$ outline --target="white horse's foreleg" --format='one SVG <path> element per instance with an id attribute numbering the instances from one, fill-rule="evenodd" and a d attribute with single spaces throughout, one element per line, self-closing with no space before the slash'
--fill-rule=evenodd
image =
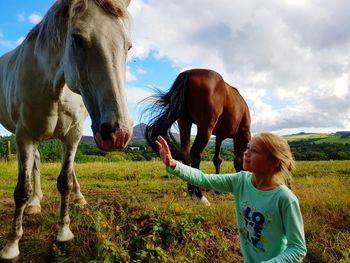
<path id="1" fill-rule="evenodd" d="M 77 179 L 76 174 L 73 167 L 72 171 L 73 173 L 73 202 L 77 204 L 84 205 L 88 204 L 85 198 L 81 192 L 80 189 L 80 185 Z"/>
<path id="2" fill-rule="evenodd" d="M 74 236 L 69 227 L 70 223 L 69 210 L 69 196 L 73 188 L 75 175 L 74 174 L 73 165 L 75 154 L 77 149 L 77 145 L 73 144 L 74 145 L 64 143 L 64 148 L 63 161 L 61 171 L 57 181 L 57 186 L 61 196 L 60 221 L 59 228 L 57 237 L 57 241 L 64 242 L 74 238 Z"/>
<path id="3" fill-rule="evenodd" d="M 203 195 L 200 200 L 200 204 L 201 204 L 205 206 L 211 206 L 211 205 L 207 198 Z"/>
<path id="4" fill-rule="evenodd" d="M 33 175 L 34 189 L 32 197 L 27 206 L 25 210 L 25 214 L 30 215 L 38 214 L 41 213 L 41 205 L 40 203 L 42 199 L 43 195 L 41 187 L 41 180 L 40 175 L 41 177 L 40 170 L 40 154 L 38 150 L 36 150 L 33 168 Z"/>
<path id="5" fill-rule="evenodd" d="M 13 223 L 4 248 L 0 252 L 0 258 L 8 260 L 16 258 L 20 255 L 18 244 L 23 234 L 22 222 L 24 209 L 32 193 L 32 190 L 30 178 L 33 169 L 34 157 L 34 153 L 36 149 L 36 145 L 32 142 L 22 141 L 17 139 L 23 137 L 16 134 L 17 146 L 18 172 L 18 181 L 14 192 L 15 208 Z"/>
<path id="6" fill-rule="evenodd" d="M 7 242 L 5 246 L 0 252 L 0 258 L 3 259 L 7 260 L 14 259 L 18 257 L 20 253 L 18 244 L 19 240 L 13 240 L 12 242 L 8 241 Z"/>

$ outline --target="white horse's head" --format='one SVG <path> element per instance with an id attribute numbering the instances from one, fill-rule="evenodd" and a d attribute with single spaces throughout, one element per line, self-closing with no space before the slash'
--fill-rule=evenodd
<path id="1" fill-rule="evenodd" d="M 125 147 L 132 136 L 133 123 L 127 109 L 127 101 L 124 87 L 127 53 L 131 46 L 126 24 L 127 20 L 127 13 L 126 9 L 131 0 L 60 0 L 61 4 L 66 4 L 69 14 L 63 59 L 61 66 L 67 86 L 73 91 L 81 95 L 92 121 L 92 128 L 97 146 L 103 150 L 111 150 Z"/>

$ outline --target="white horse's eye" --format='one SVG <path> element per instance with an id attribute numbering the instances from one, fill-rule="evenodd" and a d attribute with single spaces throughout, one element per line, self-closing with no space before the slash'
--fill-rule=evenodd
<path id="1" fill-rule="evenodd" d="M 128 48 L 128 52 L 129 51 L 132 49 L 132 45 L 130 44 Z"/>
<path id="2" fill-rule="evenodd" d="M 72 34 L 72 46 L 75 48 L 83 48 L 84 46 L 84 40 L 81 36 L 76 34 Z"/>

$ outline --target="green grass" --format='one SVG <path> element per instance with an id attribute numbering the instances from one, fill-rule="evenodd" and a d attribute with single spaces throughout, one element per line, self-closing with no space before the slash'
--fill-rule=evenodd
<path id="1" fill-rule="evenodd" d="M 74 240 L 64 244 L 55 242 L 59 211 L 59 195 L 56 189 L 56 180 L 61 165 L 57 163 L 44 163 L 41 168 L 44 197 L 42 214 L 34 217 L 24 217 L 24 235 L 20 242 L 20 262 L 103 262 L 108 258 L 117 262 L 239 262 L 243 259 L 239 254 L 239 243 L 235 221 L 234 205 L 230 194 L 217 195 L 211 192 L 205 192 L 213 206 L 206 208 L 198 204 L 198 200 L 189 198 L 186 193 L 186 183 L 175 177 L 167 175 L 161 162 L 119 162 L 117 163 L 90 163 L 76 164 L 75 169 L 88 204 L 85 208 L 73 205 L 70 210 L 71 228 L 75 236 Z M 293 190 L 299 199 L 304 220 L 308 252 L 304 262 L 350 262 L 350 161 L 318 161 L 316 162 L 297 162 L 297 168 L 294 173 Z M 14 208 L 12 197 L 17 178 L 15 162 L 10 163 L 0 162 L 0 221 L 2 222 L 0 230 L 0 247 L 4 245 L 6 236 L 10 227 Z M 202 169 L 207 172 L 215 172 L 211 162 L 202 162 Z M 223 162 L 222 172 L 232 172 L 232 162 Z"/>

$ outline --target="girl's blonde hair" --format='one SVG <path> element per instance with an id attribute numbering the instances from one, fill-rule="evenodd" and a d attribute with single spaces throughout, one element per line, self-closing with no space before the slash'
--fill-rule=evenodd
<path id="1" fill-rule="evenodd" d="M 277 182 L 282 184 L 286 184 L 291 189 L 291 182 L 292 178 L 291 173 L 295 166 L 295 162 L 290 148 L 288 143 L 285 139 L 278 135 L 270 133 L 265 132 L 261 133 L 255 135 L 254 137 L 261 141 L 265 146 L 269 153 L 275 158 L 280 161 L 280 165 L 275 174 L 274 177 Z"/>

